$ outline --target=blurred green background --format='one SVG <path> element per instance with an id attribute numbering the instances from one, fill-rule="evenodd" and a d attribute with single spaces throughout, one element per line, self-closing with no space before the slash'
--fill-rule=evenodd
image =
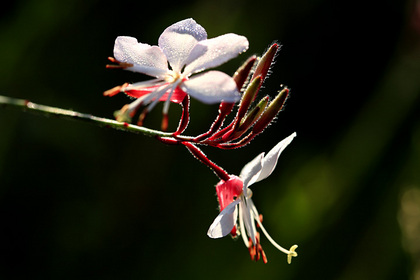
<path id="1" fill-rule="evenodd" d="M 260 54 L 275 40 L 283 45 L 262 94 L 274 96 L 280 84 L 288 85 L 292 91 L 286 107 L 273 125 L 246 147 L 231 151 L 219 151 L 214 148 L 203 148 L 209 157 L 232 174 L 238 174 L 244 164 L 294 131 L 299 135 L 282 155 L 273 175 L 253 187 L 255 205 L 264 216 L 264 224 L 275 240 L 286 247 L 297 244 L 299 256 L 288 266 L 285 255 L 279 252 L 262 236 L 262 243 L 269 260 L 268 264 L 252 262 L 241 240 L 232 241 L 229 237 L 215 241 L 206 236 L 207 229 L 218 213 L 214 186 L 218 180 L 204 165 L 200 164 L 182 147 L 162 145 L 152 138 L 97 127 L 89 124 L 30 114 L 14 109 L 0 108 L 0 279 L 344 279 L 420 279 L 420 2 L 397 0 L 348 1 L 314 0 L 310 1 L 278 0 L 245 1 L 229 0 L 174 1 L 170 2 L 69 0 L 20 0 L 3 4 L 0 21 L 0 94 L 110 118 L 113 112 L 130 100 L 124 96 L 102 97 L 103 91 L 126 82 L 135 82 L 147 77 L 126 71 L 104 69 L 118 35 L 134 36 L 141 42 L 154 44 L 165 27 L 184 18 L 192 17 L 206 29 L 210 38 L 231 32 L 247 36 L 250 42 L 250 51 L 218 68 L 230 74 L 251 54 Z M 191 108 L 191 123 L 187 133 L 193 135 L 206 131 L 217 111 L 217 106 L 209 106 L 193 101 Z M 158 127 L 160 119 L 159 108 L 145 124 L 149 127 Z M 175 104 L 171 108 L 174 123 L 180 111 Z"/>

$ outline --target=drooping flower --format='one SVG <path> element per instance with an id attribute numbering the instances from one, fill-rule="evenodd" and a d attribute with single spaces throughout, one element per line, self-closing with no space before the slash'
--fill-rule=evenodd
<path id="1" fill-rule="evenodd" d="M 241 98 L 234 79 L 221 71 L 210 71 L 197 75 L 193 75 L 206 69 L 218 66 L 247 50 L 249 44 L 246 37 L 230 33 L 207 40 L 207 34 L 204 28 L 192 19 L 185 19 L 166 28 L 159 38 L 157 46 L 140 43 L 134 38 L 125 36 L 117 37 L 114 48 L 114 58 L 109 59 L 119 64 L 108 66 L 112 68 L 121 68 L 155 77 L 151 80 L 132 84 L 125 84 L 105 92 L 105 95 L 113 95 L 119 92 L 123 92 L 137 99 L 124 109 L 124 113 L 132 115 L 140 105 L 149 105 L 147 109 L 149 111 L 160 101 L 165 101 L 163 113 L 167 114 L 169 102 L 181 103 L 185 97 L 189 95 L 205 103 L 236 102 Z"/>
<path id="2" fill-rule="evenodd" d="M 281 152 L 288 146 L 296 135 L 295 133 L 281 141 L 271 150 L 265 156 L 263 152 L 246 165 L 245 165 L 241 172 L 239 177 L 234 175 L 230 175 L 228 180 L 222 180 L 217 184 L 216 189 L 220 206 L 220 213 L 216 218 L 210 227 L 207 234 L 212 238 L 222 238 L 230 233 L 235 237 L 238 230 L 250 252 L 251 258 L 257 260 L 262 257 L 263 261 L 267 262 L 266 256 L 261 246 L 257 225 L 272 244 L 281 251 L 287 254 L 288 258 L 288 263 L 291 263 L 291 258 L 297 256 L 296 249 L 298 245 L 294 245 L 288 250 L 277 244 L 266 231 L 262 224 L 262 215 L 259 214 L 251 198 L 252 192 L 249 188 L 251 185 L 268 177 L 274 170 Z"/>

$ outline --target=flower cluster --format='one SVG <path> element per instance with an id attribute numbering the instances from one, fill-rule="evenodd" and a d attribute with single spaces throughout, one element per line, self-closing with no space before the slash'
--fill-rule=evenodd
<path id="1" fill-rule="evenodd" d="M 243 36 L 235 34 L 226 34 L 207 40 L 207 34 L 204 28 L 192 19 L 187 19 L 176 23 L 165 29 L 159 38 L 157 46 L 140 43 L 134 38 L 125 36 L 118 37 L 115 42 L 114 56 L 108 59 L 115 64 L 107 65 L 108 68 L 119 68 L 144 74 L 153 77 L 153 79 L 132 84 L 126 83 L 103 92 L 107 97 L 122 92 L 136 99 L 115 112 L 116 121 L 131 123 L 136 116 L 138 125 L 142 126 L 147 115 L 159 102 L 163 102 L 162 134 L 168 127 L 168 110 L 171 102 L 181 105 L 182 112 L 177 129 L 171 133 L 155 135 L 162 143 L 184 145 L 193 156 L 213 170 L 221 181 L 215 186 L 221 211 L 208 230 L 208 237 L 219 238 L 230 234 L 234 237 L 241 235 L 252 259 L 268 262 L 260 242 L 259 228 L 271 243 L 281 251 L 287 254 L 289 264 L 292 257 L 297 256 L 295 244 L 288 250 L 277 244 L 268 234 L 262 224 L 262 218 L 251 199 L 252 193 L 249 187 L 253 184 L 266 178 L 273 172 L 280 154 L 296 135 L 294 133 L 279 143 L 266 155 L 262 153 L 244 167 L 239 176 L 231 175 L 209 159 L 197 146 L 204 145 L 224 149 L 242 148 L 263 131 L 276 117 L 281 110 L 289 94 L 288 88 L 283 88 L 272 100 L 268 95 L 258 99 L 258 94 L 279 49 L 279 44 L 272 44 L 262 57 L 252 56 L 241 65 L 232 77 L 222 72 L 214 70 L 203 72 L 204 70 L 216 67 L 235 57 L 248 49 L 248 40 Z M 207 131 L 196 136 L 187 136 L 183 134 L 189 123 L 190 96 L 206 104 L 219 104 L 219 109 L 215 119 Z M 237 102 L 236 112 L 231 122 L 225 126 L 225 120 L 234 110 Z M 138 114 L 139 110 L 143 105 L 144 109 Z"/>

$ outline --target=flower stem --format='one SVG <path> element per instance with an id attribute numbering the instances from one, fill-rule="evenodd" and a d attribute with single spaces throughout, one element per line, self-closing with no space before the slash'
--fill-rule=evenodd
<path id="1" fill-rule="evenodd" d="M 23 110 L 42 114 L 48 116 L 55 116 L 60 118 L 84 121 L 98 126 L 110 128 L 124 131 L 133 133 L 142 134 L 149 136 L 171 137 L 172 133 L 167 133 L 160 131 L 134 125 L 124 122 L 120 122 L 115 120 L 94 116 L 89 114 L 81 113 L 70 110 L 63 109 L 34 103 L 27 100 L 8 97 L 0 95 L 0 107 L 14 107 L 19 108 Z"/>
<path id="2" fill-rule="evenodd" d="M 189 142 L 181 142 L 191 153 L 194 157 L 210 168 L 220 179 L 226 181 L 230 179 L 229 175 L 224 169 L 217 165 L 213 162 L 197 147 L 193 144 Z"/>

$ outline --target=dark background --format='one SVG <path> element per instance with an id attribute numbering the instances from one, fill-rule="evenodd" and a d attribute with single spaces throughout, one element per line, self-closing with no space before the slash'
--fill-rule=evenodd
<path id="1" fill-rule="evenodd" d="M 204 147 L 209 157 L 233 174 L 238 174 L 243 166 L 260 152 L 266 151 L 295 130 L 298 136 L 282 155 L 273 175 L 254 186 L 254 201 L 264 218 L 264 224 L 275 240 L 286 247 L 297 244 L 299 256 L 288 266 L 285 254 L 280 253 L 262 236 L 262 243 L 269 260 L 268 264 L 252 262 L 241 240 L 233 241 L 228 237 L 215 241 L 206 236 L 207 229 L 218 213 L 214 187 L 218 180 L 211 171 L 194 159 L 181 146 L 166 146 L 149 137 L 101 128 L 89 124 L 26 113 L 16 109 L 0 108 L 0 279 L 374 279 L 420 279 L 420 180 L 419 176 L 420 140 L 419 96 L 420 90 L 420 2 L 399 0 L 345 1 L 319 0 L 248 1 L 222 0 L 155 2 L 136 1 L 24 0 L 11 2 L 1 10 L 0 29 L 0 94 L 110 118 L 114 112 L 130 100 L 124 96 L 102 97 L 103 91 L 126 82 L 136 82 L 146 77 L 125 71 L 104 69 L 118 35 L 134 36 L 141 42 L 155 44 L 164 27 L 191 16 L 206 29 L 210 38 L 230 32 L 245 35 L 251 41 L 248 52 L 218 68 L 230 74 L 251 54 L 261 54 L 274 40 L 283 46 L 262 93 L 274 96 L 280 84 L 288 85 L 292 91 L 286 107 L 273 125 L 246 147 L 231 152 Z M 186 134 L 194 135 L 206 130 L 217 112 L 217 106 L 209 106 L 193 101 L 191 108 L 191 123 Z M 160 116 L 158 107 L 145 125 L 158 128 Z M 179 106 L 171 105 L 173 127 L 179 114 Z"/>

